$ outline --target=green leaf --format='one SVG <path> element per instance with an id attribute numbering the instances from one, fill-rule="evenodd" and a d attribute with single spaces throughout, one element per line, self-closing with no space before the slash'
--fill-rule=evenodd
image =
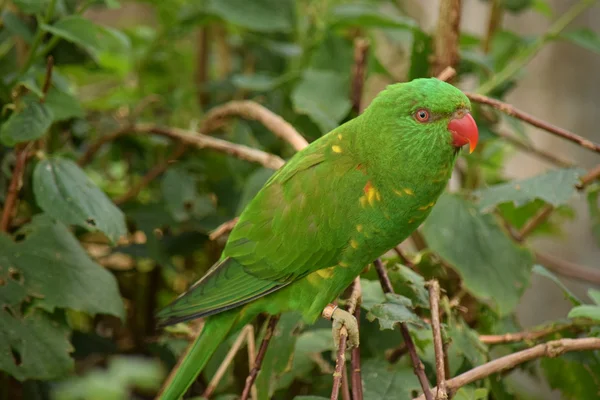
<path id="1" fill-rule="evenodd" d="M 533 2 L 532 9 L 548 18 L 552 18 L 553 17 L 553 13 L 552 8 L 548 2 L 544 0 L 534 0 Z"/>
<path id="2" fill-rule="evenodd" d="M 587 201 L 590 217 L 592 228 L 592 233 L 595 239 L 598 246 L 600 246 L 600 185 L 596 184 L 588 189 L 587 197 Z"/>
<path id="3" fill-rule="evenodd" d="M 518 13 L 523 11 L 531 7 L 533 3 L 533 0 L 503 0 L 502 2 L 502 6 L 507 10 L 514 13 Z"/>
<path id="4" fill-rule="evenodd" d="M 551 272 L 547 270 L 547 269 L 540 265 L 534 265 L 532 272 L 545 277 L 551 280 L 562 290 L 564 295 L 573 305 L 577 306 L 582 304 L 581 300 L 578 299 L 576 295 L 571 292 L 562 282 L 558 277 Z"/>
<path id="5" fill-rule="evenodd" d="M 414 324 L 420 326 L 424 325 L 423 324 L 422 320 L 411 310 L 412 306 L 411 300 L 398 294 L 386 293 L 386 301 L 380 304 L 373 305 L 370 309 L 367 315 L 367 319 L 370 321 L 378 320 L 381 330 L 388 329 L 393 329 L 397 323 L 405 322 Z"/>
<path id="6" fill-rule="evenodd" d="M 44 135 L 51 126 L 53 119 L 53 115 L 51 110 L 47 105 L 40 103 L 38 99 L 34 96 L 26 96 L 23 100 L 22 108 L 12 113 L 8 120 L 0 127 L 0 139 L 5 145 L 10 146 L 20 143 L 38 139 Z"/>
<path id="7" fill-rule="evenodd" d="M 595 52 L 600 53 L 600 37 L 597 33 L 592 30 L 588 28 L 584 28 L 580 29 L 561 33 L 560 38 L 569 41 L 586 49 Z"/>
<path id="8" fill-rule="evenodd" d="M 412 368 L 388 364 L 385 360 L 379 359 L 370 359 L 363 363 L 362 369 L 362 377 L 364 384 L 363 390 L 364 400 L 411 400 L 413 391 L 420 392 L 421 388 L 415 375 Z"/>
<path id="9" fill-rule="evenodd" d="M 364 4 L 342 4 L 333 8 L 331 12 L 331 24 L 333 28 L 341 28 L 358 26 L 365 28 L 369 27 L 390 28 L 406 29 L 411 30 L 418 28 L 418 24 L 411 18 L 388 11 L 386 12 L 381 11 L 372 5 Z"/>
<path id="10" fill-rule="evenodd" d="M 454 400 L 484 400 L 488 399 L 489 391 L 485 388 L 477 388 L 469 386 L 466 386 L 459 389 L 453 397 Z"/>
<path id="11" fill-rule="evenodd" d="M 78 165 L 67 159 L 57 157 L 43 160 L 36 165 L 33 175 L 33 187 L 36 200 L 41 209 L 53 217 L 68 225 L 73 224 L 78 225 L 92 231 L 102 231 L 113 243 L 127 233 L 124 214 L 85 174 Z"/>
<path id="12" fill-rule="evenodd" d="M 347 38 L 337 35 L 332 32 L 328 31 L 322 41 L 318 45 L 311 55 L 309 69 L 323 71 L 334 71 L 338 76 L 349 77 L 352 71 L 352 67 L 354 60 L 353 42 Z"/>
<path id="13" fill-rule="evenodd" d="M 66 324 L 55 321 L 46 313 L 38 309 L 32 311 L 23 316 L 19 315 L 17 309 L 6 307 L 0 308 L 0 370 L 5 371 L 20 381 L 31 379 L 48 380 L 62 377 L 72 370 L 74 365 L 69 353 L 73 350 L 68 339 L 70 330 Z M 50 266 L 42 264 L 36 267 L 46 268 Z"/>
<path id="14" fill-rule="evenodd" d="M 594 320 L 600 322 L 600 306 L 596 305 L 581 305 L 575 307 L 571 309 L 568 315 L 569 318 L 584 318 Z"/>
<path id="15" fill-rule="evenodd" d="M 183 168 L 176 167 L 168 169 L 163 178 L 162 183 L 162 191 L 168 211 L 172 215 L 174 220 L 179 222 L 187 220 L 194 216 L 198 217 L 202 217 L 207 215 L 214 211 L 214 206 L 209 195 L 199 196 L 196 187 L 196 179 Z"/>
<path id="16" fill-rule="evenodd" d="M 208 6 L 209 11 L 219 16 L 230 23 L 261 32 L 291 32 L 292 26 L 291 11 L 293 7 L 289 0 L 253 0 L 251 3 L 246 0 L 210 0 Z"/>
<path id="17" fill-rule="evenodd" d="M 48 215 L 40 214 L 33 218 L 32 222 L 18 231 L 16 236 L 21 240 L 15 243 L 7 235 L 0 235 L 0 248 L 3 254 L 0 265 L 0 281 L 21 285 L 20 295 L 26 294 L 30 298 L 40 299 L 35 302 L 48 310 L 56 308 L 66 308 L 94 314 L 101 313 L 114 315 L 122 318 L 124 314 L 123 305 L 114 276 L 104 268 L 92 261 L 76 239 L 64 225 L 51 219 Z M 0 298 L 8 298 L 7 291 L 14 296 L 16 291 L 13 285 L 0 286 Z M 27 298 L 17 298 L 11 304 L 19 303 Z"/>
<path id="18" fill-rule="evenodd" d="M 81 104 L 75 96 L 68 92 L 63 91 L 53 87 L 49 91 L 46 97 L 45 104 L 49 107 L 52 112 L 54 121 L 62 121 L 74 118 L 82 118 L 85 114 Z"/>
<path id="19" fill-rule="evenodd" d="M 600 305 L 600 290 L 593 289 L 589 289 L 588 292 L 588 297 L 590 297 L 595 304 Z"/>
<path id="20" fill-rule="evenodd" d="M 446 328 L 447 335 L 451 338 L 451 342 L 449 346 L 449 355 L 459 356 L 465 359 L 474 367 L 484 364 L 487 360 L 487 348 L 479 339 L 478 332 L 470 328 L 464 322 L 457 322 Z"/>
<path id="21" fill-rule="evenodd" d="M 517 245 L 506 235 L 493 216 L 481 214 L 474 206 L 457 195 L 443 195 L 422 228 L 427 242 L 432 250 L 454 266 L 463 279 L 464 287 L 475 296 L 490 303 L 500 315 L 506 315 L 513 311 L 528 284 L 532 262 L 532 254 L 527 250 Z"/>
<path id="22" fill-rule="evenodd" d="M 411 51 L 411 61 L 409 73 L 409 80 L 425 77 L 429 77 L 430 60 L 430 56 L 432 53 L 432 37 L 419 30 L 413 30 L 413 39 Z"/>
<path id="23" fill-rule="evenodd" d="M 367 311 L 377 304 L 382 303 L 386 301 L 386 297 L 381 287 L 379 281 L 361 278 L 362 300 L 361 307 Z"/>
<path id="24" fill-rule="evenodd" d="M 45 11 L 47 7 L 50 0 L 13 0 L 14 5 L 26 14 L 39 14 Z"/>
<path id="25" fill-rule="evenodd" d="M 340 121 L 347 115 L 351 108 L 351 104 L 348 98 L 348 81 L 335 72 L 331 71 L 322 71 L 309 69 L 304 72 L 302 79 L 292 92 L 292 100 L 294 108 L 297 112 L 308 115 L 319 127 L 324 134 L 337 127 Z"/>
<path id="26" fill-rule="evenodd" d="M 263 92 L 272 90 L 278 86 L 280 82 L 278 78 L 265 74 L 258 73 L 253 75 L 247 75 L 237 74 L 231 77 L 232 83 L 238 88 L 260 92 Z"/>
<path id="27" fill-rule="evenodd" d="M 26 43 L 31 44 L 33 40 L 34 35 L 30 28 L 25 24 L 23 20 L 13 13 L 9 11 L 4 11 L 2 14 L 2 18 L 4 25 L 8 32 L 14 35 L 21 37 Z"/>
<path id="28" fill-rule="evenodd" d="M 404 265 L 400 264 L 396 264 L 389 268 L 388 269 L 390 278 L 394 284 L 398 291 L 397 293 L 410 299 L 415 307 L 429 308 L 430 304 L 428 291 L 425 287 L 425 281 L 423 277 Z"/>
<path id="29" fill-rule="evenodd" d="M 598 390 L 598 378 L 600 375 L 600 359 L 597 352 L 587 351 L 585 352 L 575 352 L 566 354 L 560 357 L 552 358 L 542 358 L 541 363 L 542 369 L 551 388 L 557 390 L 561 391 L 561 399 L 580 400 L 589 400 L 600 399 L 600 393 Z"/>
<path id="30" fill-rule="evenodd" d="M 474 195 L 480 198 L 479 207 L 482 212 L 490 212 L 496 205 L 508 202 L 512 202 L 518 207 L 535 200 L 540 199 L 556 207 L 557 206 L 567 203 L 576 191 L 575 185 L 579 182 L 579 178 L 583 171 L 582 169 L 574 168 L 564 168 L 555 170 L 527 179 L 497 185 L 484 189 L 476 191 Z"/>

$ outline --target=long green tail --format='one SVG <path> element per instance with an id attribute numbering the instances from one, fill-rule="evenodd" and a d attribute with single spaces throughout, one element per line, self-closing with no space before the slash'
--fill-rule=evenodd
<path id="1" fill-rule="evenodd" d="M 198 338 L 188 347 L 186 351 L 170 374 L 156 398 L 158 400 L 180 400 L 185 393 L 206 365 L 219 345 L 226 337 L 234 325 L 239 315 L 237 312 L 227 312 L 221 314 L 215 315 L 208 318 Z"/>

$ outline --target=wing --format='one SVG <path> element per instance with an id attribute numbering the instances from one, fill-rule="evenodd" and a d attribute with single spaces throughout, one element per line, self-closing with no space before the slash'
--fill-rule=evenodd
<path id="1" fill-rule="evenodd" d="M 216 265 L 186 293 L 179 298 L 159 315 L 170 323 L 212 314 L 239 306 L 277 290 L 310 273 L 336 264 L 342 251 L 346 248 L 358 214 L 357 199 L 362 193 L 366 178 L 357 168 L 358 163 L 352 155 L 347 138 L 348 148 L 344 148 L 337 130 L 318 140 L 296 155 L 269 180 L 245 209 L 230 236 L 224 250 L 221 262 Z"/>

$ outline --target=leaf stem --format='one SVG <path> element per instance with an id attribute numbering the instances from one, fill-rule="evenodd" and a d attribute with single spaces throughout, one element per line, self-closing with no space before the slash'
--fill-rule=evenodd
<path id="1" fill-rule="evenodd" d="M 36 56 L 37 50 L 43 39 L 45 32 L 40 25 L 47 24 L 52 19 L 57 0 L 51 0 L 49 4 L 44 17 L 42 18 L 38 18 L 38 25 L 36 33 L 27 59 L 24 65 L 21 70 L 21 75 L 25 74 L 29 69 L 33 63 Z"/>
<path id="2" fill-rule="evenodd" d="M 477 94 L 488 94 L 509 80 L 521 70 L 542 48 L 549 40 L 553 40 L 562 31 L 579 15 L 594 4 L 597 0 L 581 0 L 564 13 L 561 17 L 556 20 L 546 32 L 529 46 L 524 49 L 503 69 L 478 88 Z"/>

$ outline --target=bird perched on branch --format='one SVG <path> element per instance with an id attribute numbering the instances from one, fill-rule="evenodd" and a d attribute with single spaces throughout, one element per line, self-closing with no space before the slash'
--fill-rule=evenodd
<path id="1" fill-rule="evenodd" d="M 296 154 L 270 178 L 244 211 L 228 239 L 220 260 L 191 288 L 158 314 L 161 324 L 166 325 L 207 316 L 204 329 L 182 358 L 158 397 L 166 400 L 179 399 L 202 370 L 219 344 L 230 334 L 238 330 L 260 313 L 277 314 L 289 311 L 299 311 L 307 323 L 315 323 L 325 307 L 347 287 L 366 265 L 409 236 L 428 216 L 450 178 L 460 148 L 468 144 L 472 153 L 478 141 L 478 129 L 470 113 L 470 101 L 460 90 L 438 79 L 430 78 L 391 85 L 379 94 L 362 114 L 333 130 Z M 338 308 L 332 315 L 334 337 L 344 325 L 349 333 L 349 347 L 358 346 L 359 338 L 356 322 L 352 315 Z"/>

